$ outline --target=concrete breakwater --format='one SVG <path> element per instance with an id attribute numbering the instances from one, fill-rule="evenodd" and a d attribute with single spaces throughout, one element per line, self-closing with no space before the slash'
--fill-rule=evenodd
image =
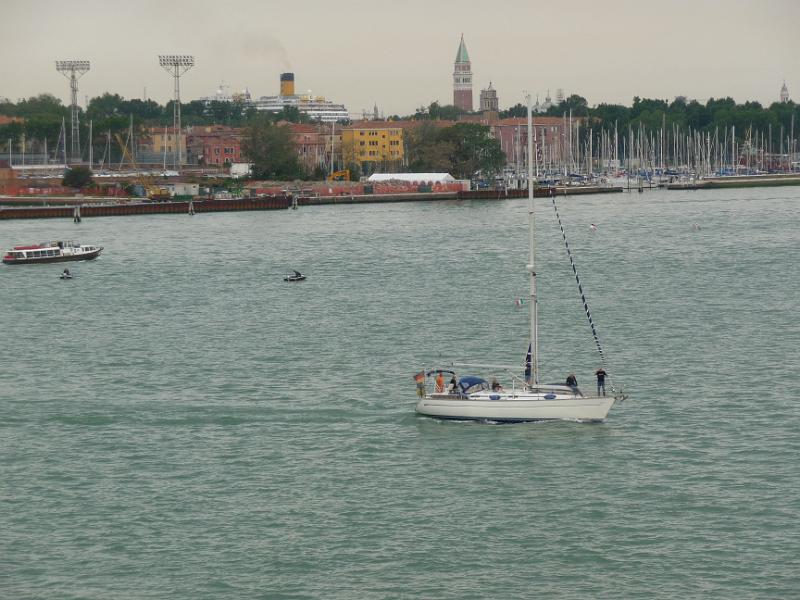
<path id="1" fill-rule="evenodd" d="M 668 185 L 667 188 L 673 190 L 729 189 L 736 188 L 793 186 L 800 185 L 800 175 L 784 174 L 768 175 L 734 176 L 692 180 L 685 182 L 678 182 Z"/>
<path id="2" fill-rule="evenodd" d="M 391 194 L 371 194 L 328 196 L 296 196 L 286 195 L 216 200 L 202 200 L 167 202 L 128 202 L 110 203 L 106 200 L 65 198 L 28 198 L 0 199 L 0 219 L 63 218 L 111 216 L 124 216 L 154 214 L 180 214 L 231 211 L 270 210 L 284 210 L 294 206 L 311 206 L 337 204 L 384 203 L 397 202 L 470 200 L 475 199 L 498 200 L 527 197 L 527 190 L 476 190 L 472 191 L 426 192 Z M 535 188 L 535 197 L 543 197 L 623 192 L 621 187 L 564 186 Z"/>

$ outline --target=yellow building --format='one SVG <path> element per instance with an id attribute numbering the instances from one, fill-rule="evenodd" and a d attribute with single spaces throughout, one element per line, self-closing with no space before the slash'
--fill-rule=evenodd
<path id="1" fill-rule="evenodd" d="M 146 135 L 140 142 L 140 149 L 152 155 L 147 158 L 151 159 L 139 162 L 158 162 L 161 156 L 166 156 L 169 164 L 180 149 L 181 162 L 185 164 L 187 160 L 186 136 L 185 132 L 176 133 L 174 127 L 151 127 L 146 129 Z"/>
<path id="2" fill-rule="evenodd" d="M 404 159 L 403 128 L 401 123 L 376 121 L 358 121 L 341 129 L 342 154 L 344 165 L 358 164 L 366 171 L 385 170 L 398 167 L 402 164 Z"/>

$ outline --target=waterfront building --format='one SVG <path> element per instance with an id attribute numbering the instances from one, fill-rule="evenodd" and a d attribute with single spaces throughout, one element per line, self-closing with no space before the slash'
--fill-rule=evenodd
<path id="1" fill-rule="evenodd" d="M 190 162 L 207 166 L 222 166 L 242 162 L 244 159 L 241 146 L 244 135 L 244 129 L 218 125 L 211 126 L 194 126 L 187 128 L 187 143 Z"/>
<path id="2" fill-rule="evenodd" d="M 401 123 L 390 121 L 383 122 L 375 121 L 358 121 L 342 128 L 341 133 L 341 146 L 342 157 L 345 168 L 352 164 L 358 164 L 365 173 L 396 171 L 402 165 L 404 157 L 404 130 Z"/>
<path id="3" fill-rule="evenodd" d="M 148 127 L 143 130 L 143 135 L 138 139 L 136 151 L 136 160 L 140 163 L 165 163 L 169 166 L 173 164 L 179 148 L 183 164 L 187 163 L 186 140 L 186 133 L 176 131 L 174 127 Z"/>
<path id="4" fill-rule="evenodd" d="M 328 146 L 330 138 L 329 130 L 326 126 L 315 124 L 282 123 L 280 125 L 288 127 L 291 133 L 291 139 L 296 149 L 299 163 L 304 172 L 311 174 L 317 169 L 329 170 L 329 156 L 330 150 Z"/>
<path id="5" fill-rule="evenodd" d="M 492 136 L 500 142 L 501 148 L 506 155 L 506 165 L 517 167 L 518 172 L 523 172 L 527 163 L 527 117 L 514 117 L 486 123 L 490 128 Z M 532 123 L 536 150 L 540 164 L 549 162 L 560 163 L 566 154 L 565 127 L 565 122 L 563 118 L 557 117 L 535 116 Z"/>
<path id="6" fill-rule="evenodd" d="M 10 194 L 15 190 L 16 176 L 11 164 L 5 160 L 0 160 L 0 193 L 5 194 Z"/>
<path id="7" fill-rule="evenodd" d="M 473 107 L 472 74 L 471 64 L 464 40 L 463 34 L 462 34 L 454 65 L 453 80 L 453 103 L 456 107 L 468 112 L 473 112 Z"/>
<path id="8" fill-rule="evenodd" d="M 783 103 L 788 103 L 790 100 L 788 89 L 784 80 L 782 87 L 780 91 L 780 102 Z"/>

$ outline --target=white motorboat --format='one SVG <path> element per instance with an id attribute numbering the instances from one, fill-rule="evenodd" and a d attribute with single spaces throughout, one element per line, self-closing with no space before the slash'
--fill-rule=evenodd
<path id="1" fill-rule="evenodd" d="M 528 169 L 529 191 L 529 257 L 526 269 L 530 276 L 530 345 L 524 364 L 507 366 L 463 364 L 453 363 L 447 368 L 424 370 L 416 375 L 418 401 L 415 410 L 421 415 L 443 419 L 474 420 L 493 422 L 516 422 L 550 420 L 565 420 L 587 422 L 604 421 L 615 401 L 625 398 L 611 386 L 609 395 L 591 395 L 585 395 L 572 379 L 573 385 L 541 383 L 538 362 L 537 296 L 536 285 L 534 225 L 533 162 L 529 161 Z M 510 378 L 510 386 L 503 389 L 495 379 L 491 384 L 481 377 L 463 376 L 457 380 L 455 370 L 473 369 L 495 373 L 504 372 L 504 378 Z M 573 269 L 600 355 L 605 375 L 605 360 L 573 262 Z M 528 156 L 534 156 L 530 100 L 528 96 Z M 444 373 L 453 376 L 445 390 Z"/>
<path id="2" fill-rule="evenodd" d="M 6 252 L 2 260 L 4 264 L 11 265 L 62 262 L 68 261 L 89 260 L 97 258 L 103 250 L 103 246 L 87 245 L 82 245 L 77 242 L 67 241 L 53 241 L 34 245 L 16 246 Z"/>

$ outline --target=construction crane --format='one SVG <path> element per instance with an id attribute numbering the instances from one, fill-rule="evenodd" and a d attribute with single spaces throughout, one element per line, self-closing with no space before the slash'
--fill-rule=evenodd
<path id="1" fill-rule="evenodd" d="M 141 187 L 143 196 L 148 199 L 155 200 L 168 200 L 170 197 L 169 191 L 161 187 L 154 184 L 152 176 L 143 174 L 136 163 L 128 143 L 131 137 L 129 132 L 128 139 L 124 143 L 121 136 L 118 132 L 114 134 L 117 141 L 121 149 L 122 156 L 120 162 L 120 169 L 127 158 L 135 172 L 134 184 Z"/>

